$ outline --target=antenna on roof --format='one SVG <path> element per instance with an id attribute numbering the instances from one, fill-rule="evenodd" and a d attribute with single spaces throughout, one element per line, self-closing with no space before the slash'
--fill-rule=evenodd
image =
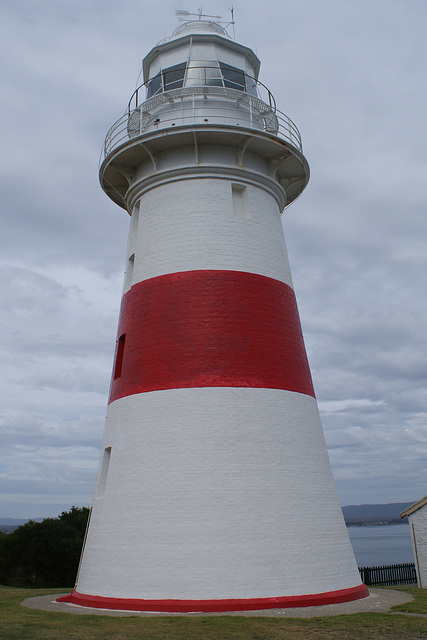
<path id="1" fill-rule="evenodd" d="M 235 28 L 234 11 L 234 6 L 232 6 L 229 10 L 231 14 L 231 22 L 228 24 L 231 24 L 233 29 L 233 40 L 235 40 Z"/>

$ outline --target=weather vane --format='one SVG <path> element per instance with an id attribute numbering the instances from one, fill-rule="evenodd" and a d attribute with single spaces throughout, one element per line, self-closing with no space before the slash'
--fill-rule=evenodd
<path id="1" fill-rule="evenodd" d="M 226 28 L 232 24 L 233 30 L 233 39 L 235 39 L 235 31 L 234 27 L 235 23 L 234 18 L 234 7 L 232 6 L 229 10 L 231 14 L 231 21 L 226 23 L 222 21 L 222 16 L 218 15 L 203 14 L 203 7 L 200 7 L 197 11 L 197 13 L 192 13 L 188 11 L 179 9 L 174 11 L 178 17 L 178 20 L 184 22 L 192 18 L 197 18 L 198 20 L 207 19 L 213 19 L 220 24 L 223 24 Z"/>

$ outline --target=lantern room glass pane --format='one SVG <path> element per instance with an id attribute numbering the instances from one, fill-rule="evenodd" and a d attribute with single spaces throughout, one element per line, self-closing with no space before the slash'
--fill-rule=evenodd
<path id="1" fill-rule="evenodd" d="M 191 60 L 188 64 L 185 85 L 193 87 L 198 86 L 223 86 L 221 74 L 219 67 L 218 61 L 203 61 Z"/>
<path id="2" fill-rule="evenodd" d="M 200 61 L 191 60 L 188 64 L 185 82 L 185 86 L 189 87 L 204 86 L 204 79 L 205 75 L 204 70 L 204 63 Z"/>
<path id="3" fill-rule="evenodd" d="M 247 92 L 253 95 L 257 96 L 256 85 L 256 81 L 245 74 L 244 71 L 226 63 L 216 60 L 202 61 L 204 60 L 191 60 L 187 63 L 183 63 L 164 69 L 151 79 L 148 85 L 147 99 L 161 92 L 183 87 L 221 86 Z"/>
<path id="4" fill-rule="evenodd" d="M 149 82 L 148 87 L 147 94 L 147 98 L 149 98 L 158 93 L 160 93 L 163 91 L 162 84 L 162 76 L 160 72 Z"/>
<path id="5" fill-rule="evenodd" d="M 224 86 L 230 88 L 237 89 L 235 90 L 245 91 L 245 75 L 243 71 L 239 69 L 225 63 L 219 62 L 224 80 Z"/>
<path id="6" fill-rule="evenodd" d="M 247 75 L 245 75 L 246 92 L 254 96 L 257 96 L 257 84 L 255 78 L 253 78 Z"/>
<path id="7" fill-rule="evenodd" d="M 186 67 L 186 63 L 173 66 L 166 69 L 163 72 L 164 91 L 166 91 L 182 87 L 183 86 L 184 78 Z"/>
<path id="8" fill-rule="evenodd" d="M 205 63 L 205 84 L 211 86 L 223 86 L 223 83 L 218 61 L 211 62 Z"/>

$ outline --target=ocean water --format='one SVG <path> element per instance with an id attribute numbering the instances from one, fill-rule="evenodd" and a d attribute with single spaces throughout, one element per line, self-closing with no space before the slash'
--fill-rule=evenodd
<path id="1" fill-rule="evenodd" d="M 413 563 L 414 559 L 409 524 L 399 524 L 395 525 L 367 526 L 348 527 L 348 531 L 355 555 L 357 563 L 359 567 L 379 566 L 408 563 Z"/>

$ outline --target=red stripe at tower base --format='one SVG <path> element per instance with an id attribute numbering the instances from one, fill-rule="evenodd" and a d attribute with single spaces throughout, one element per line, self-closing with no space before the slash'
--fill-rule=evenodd
<path id="1" fill-rule="evenodd" d="M 57 598 L 57 602 L 64 602 L 85 607 L 129 611 L 145 611 L 177 613 L 242 611 L 284 608 L 295 608 L 327 605 L 348 602 L 364 598 L 370 595 L 366 585 L 362 584 L 352 588 L 316 594 L 270 598 L 231 599 L 193 600 L 182 600 L 172 599 L 156 600 L 106 597 L 81 594 L 74 590 L 69 594 Z"/>

